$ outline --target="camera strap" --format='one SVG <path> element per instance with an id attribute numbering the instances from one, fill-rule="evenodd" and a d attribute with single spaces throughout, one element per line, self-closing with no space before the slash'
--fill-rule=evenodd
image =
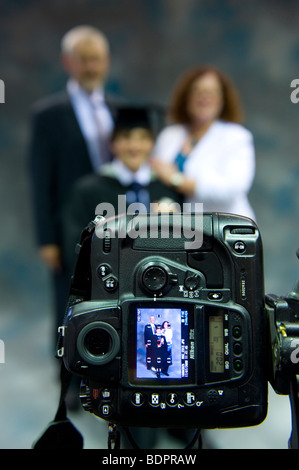
<path id="1" fill-rule="evenodd" d="M 67 411 L 65 401 L 66 394 L 68 390 L 70 382 L 71 382 L 72 374 L 68 372 L 64 365 L 64 361 L 61 361 L 61 368 L 60 372 L 61 388 L 59 403 L 57 411 L 54 420 L 48 424 L 46 429 L 33 445 L 33 449 L 83 449 L 83 438 L 81 434 L 70 421 L 67 417 Z"/>
<path id="2" fill-rule="evenodd" d="M 64 448 L 79 449 L 83 449 L 83 438 L 81 434 L 71 422 L 67 416 L 67 409 L 65 399 L 71 380 L 73 376 L 66 368 L 62 359 L 61 360 L 60 379 L 61 387 L 59 403 L 54 420 L 50 422 L 45 430 L 39 438 L 34 442 L 32 448 L 37 449 Z M 90 294 L 90 288 L 89 284 L 90 274 L 89 258 L 90 250 L 90 241 L 97 223 L 100 217 L 98 216 L 85 227 L 81 234 L 80 241 L 76 247 L 77 257 L 75 268 L 71 283 L 69 300 L 66 312 L 68 311 L 69 304 L 78 301 L 89 298 Z M 62 339 L 60 331 L 57 349 L 59 350 Z"/>
<path id="3" fill-rule="evenodd" d="M 81 434 L 70 421 L 67 416 L 67 409 L 65 399 L 71 380 L 73 376 L 66 368 L 61 358 L 60 380 L 61 386 L 59 404 L 53 421 L 49 423 L 47 427 L 40 437 L 35 441 L 32 447 L 36 449 L 64 448 L 83 449 L 83 438 Z M 69 302 L 88 296 L 88 284 L 86 281 L 89 277 L 87 272 L 89 268 L 89 264 L 85 260 L 89 260 L 89 256 L 84 253 L 90 249 L 89 242 L 96 224 L 92 222 L 82 231 L 80 242 L 77 246 L 77 260 L 71 284 Z M 60 332 L 57 349 L 61 347 L 62 336 Z"/>
<path id="4" fill-rule="evenodd" d="M 290 382 L 290 400 L 292 415 L 292 432 L 289 441 L 289 449 L 299 449 L 299 375 L 295 375 Z"/>

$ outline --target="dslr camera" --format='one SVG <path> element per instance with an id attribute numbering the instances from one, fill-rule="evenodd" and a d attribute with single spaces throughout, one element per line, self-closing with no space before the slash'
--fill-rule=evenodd
<path id="1" fill-rule="evenodd" d="M 80 396 L 84 409 L 115 425 L 129 427 L 232 428 L 257 425 L 265 419 L 267 411 L 268 381 L 272 384 L 276 392 L 290 395 L 293 415 L 293 447 L 297 445 L 298 431 L 299 318 L 297 292 L 292 292 L 287 299 L 264 294 L 263 257 L 261 236 L 258 227 L 250 218 L 218 213 L 190 214 L 160 214 L 119 215 L 113 219 L 98 217 L 82 232 L 75 269 L 72 279 L 68 308 L 61 334 L 58 354 L 69 372 L 82 377 Z M 196 240 L 190 244 L 191 233 Z"/>

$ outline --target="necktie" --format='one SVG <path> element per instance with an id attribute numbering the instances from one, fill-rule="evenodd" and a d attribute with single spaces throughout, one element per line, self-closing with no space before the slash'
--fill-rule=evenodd
<path id="1" fill-rule="evenodd" d="M 129 188 L 126 194 L 126 197 L 127 205 L 129 205 L 133 203 L 140 203 L 144 205 L 148 213 L 150 210 L 150 198 L 148 190 L 138 182 L 134 182 Z"/>
<path id="2" fill-rule="evenodd" d="M 111 156 L 108 143 L 113 127 L 113 122 L 110 114 L 105 104 L 103 99 L 98 97 L 97 99 L 93 99 L 91 100 L 94 118 L 95 120 L 98 132 L 98 141 L 99 155 L 101 163 L 107 162 L 111 160 Z"/>

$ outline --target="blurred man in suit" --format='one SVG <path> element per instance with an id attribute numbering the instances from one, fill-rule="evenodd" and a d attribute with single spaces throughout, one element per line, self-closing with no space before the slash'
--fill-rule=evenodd
<path id="1" fill-rule="evenodd" d="M 152 315 L 150 318 L 150 323 L 149 323 L 145 325 L 144 334 L 144 341 L 146 349 L 146 365 L 148 370 L 150 370 L 152 366 L 153 360 L 152 354 L 153 348 L 153 340 L 155 333 L 156 335 L 156 330 L 155 317 Z"/>
<path id="2" fill-rule="evenodd" d="M 56 297 L 57 324 L 61 324 L 64 313 L 68 284 L 61 256 L 61 241 L 62 207 L 73 184 L 82 175 L 95 171 L 110 159 L 107 143 L 113 128 L 113 115 L 117 105 L 105 97 L 104 88 L 109 69 L 110 57 L 108 41 L 102 32 L 90 26 L 78 26 L 67 32 L 61 40 L 61 56 L 62 64 L 69 77 L 65 91 L 43 99 L 34 105 L 32 111 L 32 134 L 29 159 L 33 198 L 33 213 L 36 225 L 37 237 L 41 258 L 53 272 Z"/>

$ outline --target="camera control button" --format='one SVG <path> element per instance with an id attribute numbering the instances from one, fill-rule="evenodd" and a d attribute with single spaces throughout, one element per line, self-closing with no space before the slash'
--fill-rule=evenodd
<path id="1" fill-rule="evenodd" d="M 184 402 L 185 404 L 191 406 L 189 405 L 194 405 L 196 401 L 196 397 L 194 393 L 192 392 L 187 392 L 186 394 L 185 392 L 184 398 Z"/>
<path id="2" fill-rule="evenodd" d="M 139 392 L 135 392 L 132 397 L 132 404 L 135 406 L 139 406 L 143 405 L 144 401 L 144 399 L 143 394 Z"/>
<path id="3" fill-rule="evenodd" d="M 234 248 L 235 252 L 239 254 L 243 254 L 246 250 L 246 244 L 242 241 L 238 241 L 234 243 Z"/>
<path id="4" fill-rule="evenodd" d="M 167 397 L 167 401 L 166 399 L 168 405 L 171 406 L 176 406 L 178 402 L 178 397 L 176 393 L 168 393 Z"/>
<path id="5" fill-rule="evenodd" d="M 243 364 L 242 360 L 238 359 L 235 359 L 234 363 L 233 364 L 234 368 L 236 372 L 241 372 L 243 369 Z"/>
<path id="6" fill-rule="evenodd" d="M 152 292 L 156 292 L 159 291 L 164 288 L 167 283 L 167 274 L 164 268 L 163 268 L 159 266 L 151 266 L 145 270 L 142 280 L 145 287 Z"/>
<path id="7" fill-rule="evenodd" d="M 223 294 L 222 293 L 217 291 L 218 292 L 210 292 L 208 295 L 209 300 L 219 301 L 222 300 L 223 296 Z"/>
<path id="8" fill-rule="evenodd" d="M 102 279 L 108 275 L 111 271 L 111 267 L 107 264 L 100 264 L 102 265 L 98 266 L 97 271 L 100 278 Z"/>
<path id="9" fill-rule="evenodd" d="M 160 395 L 157 393 L 152 393 L 150 396 L 150 405 L 155 406 L 159 406 L 160 402 Z"/>
<path id="10" fill-rule="evenodd" d="M 242 333 L 241 327 L 237 325 L 233 327 L 233 334 L 234 338 L 239 339 L 241 337 Z"/>
<path id="11" fill-rule="evenodd" d="M 196 274 L 187 274 L 187 275 L 184 282 L 185 286 L 188 290 L 194 291 L 195 290 L 199 287 L 200 283 L 200 277 Z"/>
<path id="12" fill-rule="evenodd" d="M 242 344 L 239 342 L 235 342 L 233 346 L 233 350 L 236 355 L 240 355 L 242 353 L 243 347 L 242 349 Z"/>
<path id="13" fill-rule="evenodd" d="M 104 286 L 107 291 L 114 291 L 117 287 L 118 283 L 117 278 L 111 275 L 112 276 L 108 276 L 103 282 L 104 282 Z"/>
<path id="14" fill-rule="evenodd" d="M 111 399 L 111 390 L 107 389 L 103 389 L 101 392 L 101 395 L 104 400 L 108 400 Z"/>
<path id="15" fill-rule="evenodd" d="M 100 405 L 99 410 L 100 412 L 103 417 L 107 417 L 111 415 L 112 413 L 112 408 L 110 404 L 107 403 Z"/>

